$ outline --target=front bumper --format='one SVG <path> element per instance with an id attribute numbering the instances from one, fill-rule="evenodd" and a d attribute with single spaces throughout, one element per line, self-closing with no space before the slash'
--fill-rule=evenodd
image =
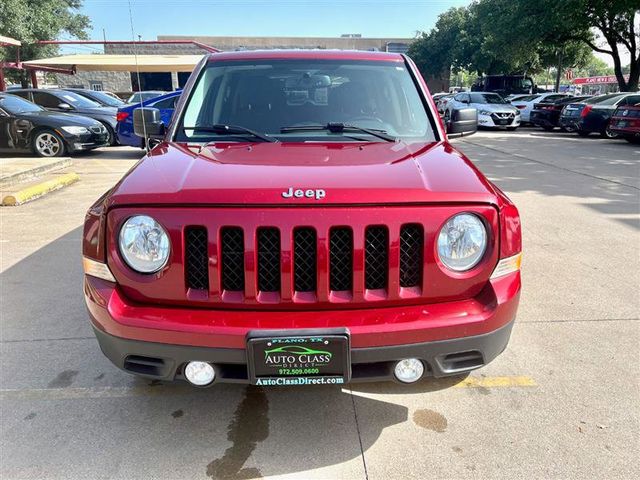
<path id="1" fill-rule="evenodd" d="M 519 127 L 521 123 L 521 117 L 517 114 L 513 119 L 509 119 L 508 123 L 503 123 L 503 119 L 499 119 L 491 115 L 484 115 L 478 114 L 478 126 L 482 127 L 493 128 L 498 128 L 502 127 L 511 128 Z"/>
<path id="2" fill-rule="evenodd" d="M 521 285 L 519 271 L 490 281 L 476 298 L 453 302 L 389 308 L 330 311 L 271 311 L 267 312 L 210 310 L 136 305 L 124 298 L 115 284 L 85 275 L 85 297 L 92 323 L 102 351 L 118 367 L 130 373 L 162 380 L 181 379 L 185 363 L 194 359 L 214 363 L 218 372 L 217 382 L 248 383 L 246 344 L 247 335 L 254 330 L 279 328 L 285 336 L 288 329 L 317 329 L 341 326 L 348 330 L 351 341 L 351 381 L 372 381 L 393 379 L 393 366 L 397 360 L 412 357 L 424 360 L 427 375 L 438 377 L 463 373 L 486 365 L 504 350 L 508 341 L 518 305 Z"/>
<path id="3" fill-rule="evenodd" d="M 105 146 L 108 146 L 108 134 L 106 132 L 102 134 L 93 133 L 81 135 L 75 135 L 65 134 L 63 137 L 68 147 L 69 151 L 73 152 L 89 150 Z"/>

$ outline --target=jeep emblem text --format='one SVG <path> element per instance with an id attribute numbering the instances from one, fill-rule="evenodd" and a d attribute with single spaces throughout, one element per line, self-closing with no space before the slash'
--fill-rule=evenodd
<path id="1" fill-rule="evenodd" d="M 291 187 L 286 191 L 282 192 L 282 197 L 287 198 L 293 198 L 291 197 L 301 198 L 305 197 L 310 198 L 315 198 L 317 201 L 323 198 L 327 195 L 323 189 L 309 189 L 305 190 L 301 189 L 295 189 L 295 190 Z"/>

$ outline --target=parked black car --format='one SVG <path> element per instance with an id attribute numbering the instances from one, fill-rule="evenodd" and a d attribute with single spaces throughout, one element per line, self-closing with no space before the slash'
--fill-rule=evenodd
<path id="1" fill-rule="evenodd" d="M 11 93 L 22 97 L 50 111 L 72 113 L 92 118 L 99 121 L 106 127 L 109 134 L 109 144 L 114 145 L 117 141 L 115 133 L 117 108 L 113 107 L 105 107 L 85 97 L 73 92 L 61 89 L 50 89 L 46 90 L 36 89 L 20 89 L 11 91 Z"/>
<path id="2" fill-rule="evenodd" d="M 548 131 L 552 131 L 554 128 L 559 127 L 560 114 L 565 106 L 570 103 L 577 103 L 592 97 L 590 96 L 580 96 L 576 97 L 566 97 L 552 101 L 544 101 L 537 103 L 535 103 L 529 117 L 530 123 L 538 126 Z"/>
<path id="3" fill-rule="evenodd" d="M 35 104 L 12 94 L 0 93 L 0 152 L 25 151 L 31 151 L 40 157 L 54 157 L 108 145 L 109 136 L 106 127 L 98 121 L 87 117 L 72 114 L 47 111 Z"/>
<path id="4" fill-rule="evenodd" d="M 109 94 L 103 91 L 97 91 L 88 89 L 78 88 L 65 88 L 64 90 L 78 94 L 87 98 L 94 101 L 102 106 L 118 108 L 125 105 L 127 104 L 122 100 L 112 94 Z"/>
<path id="5" fill-rule="evenodd" d="M 590 98 L 579 103 L 570 103 L 563 109 L 560 118 L 560 126 L 570 131 L 575 131 L 582 136 L 586 136 L 593 132 L 599 133 L 605 138 L 616 138 L 618 134 L 609 130 L 609 121 L 613 113 L 618 106 L 630 105 L 634 105 L 640 101 L 640 93 L 613 93 Z"/>

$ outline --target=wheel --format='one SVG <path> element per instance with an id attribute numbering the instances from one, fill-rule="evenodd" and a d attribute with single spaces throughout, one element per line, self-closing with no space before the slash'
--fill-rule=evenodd
<path id="1" fill-rule="evenodd" d="M 446 133 L 449 133 L 450 113 L 448 109 L 444 112 L 443 121 Z"/>
<path id="2" fill-rule="evenodd" d="M 40 157 L 58 157 L 64 155 L 65 151 L 65 145 L 63 139 L 55 132 L 49 130 L 45 130 L 36 133 L 32 140 L 32 149 L 35 154 Z"/>
<path id="3" fill-rule="evenodd" d="M 619 134 L 612 132 L 609 128 L 609 126 L 607 126 L 600 134 L 602 138 L 610 139 L 614 139 L 619 137 Z"/>
<path id="4" fill-rule="evenodd" d="M 589 136 L 590 132 L 585 131 L 581 130 L 577 130 L 578 135 L 582 137 L 586 137 Z"/>
<path id="5" fill-rule="evenodd" d="M 115 146 L 117 143 L 117 137 L 115 133 L 111 127 L 107 124 L 103 123 L 103 126 L 106 128 L 108 136 L 107 140 L 107 144 L 110 146 Z"/>

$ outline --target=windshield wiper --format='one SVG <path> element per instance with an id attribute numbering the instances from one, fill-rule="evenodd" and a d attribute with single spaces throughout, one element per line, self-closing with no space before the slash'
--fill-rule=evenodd
<path id="1" fill-rule="evenodd" d="M 221 135 L 232 135 L 243 134 L 252 136 L 266 142 L 278 142 L 278 140 L 263 133 L 258 132 L 245 127 L 233 125 L 219 124 L 215 124 L 209 125 L 187 127 L 183 127 L 183 130 L 188 130 L 208 132 L 215 133 Z"/>
<path id="2" fill-rule="evenodd" d="M 282 127 L 279 132 L 284 133 L 298 131 L 320 131 L 327 130 L 333 133 L 350 132 L 362 132 L 390 142 L 396 142 L 397 138 L 390 135 L 384 130 L 372 129 L 357 126 L 338 122 L 330 122 L 324 125 L 306 125 Z"/>

